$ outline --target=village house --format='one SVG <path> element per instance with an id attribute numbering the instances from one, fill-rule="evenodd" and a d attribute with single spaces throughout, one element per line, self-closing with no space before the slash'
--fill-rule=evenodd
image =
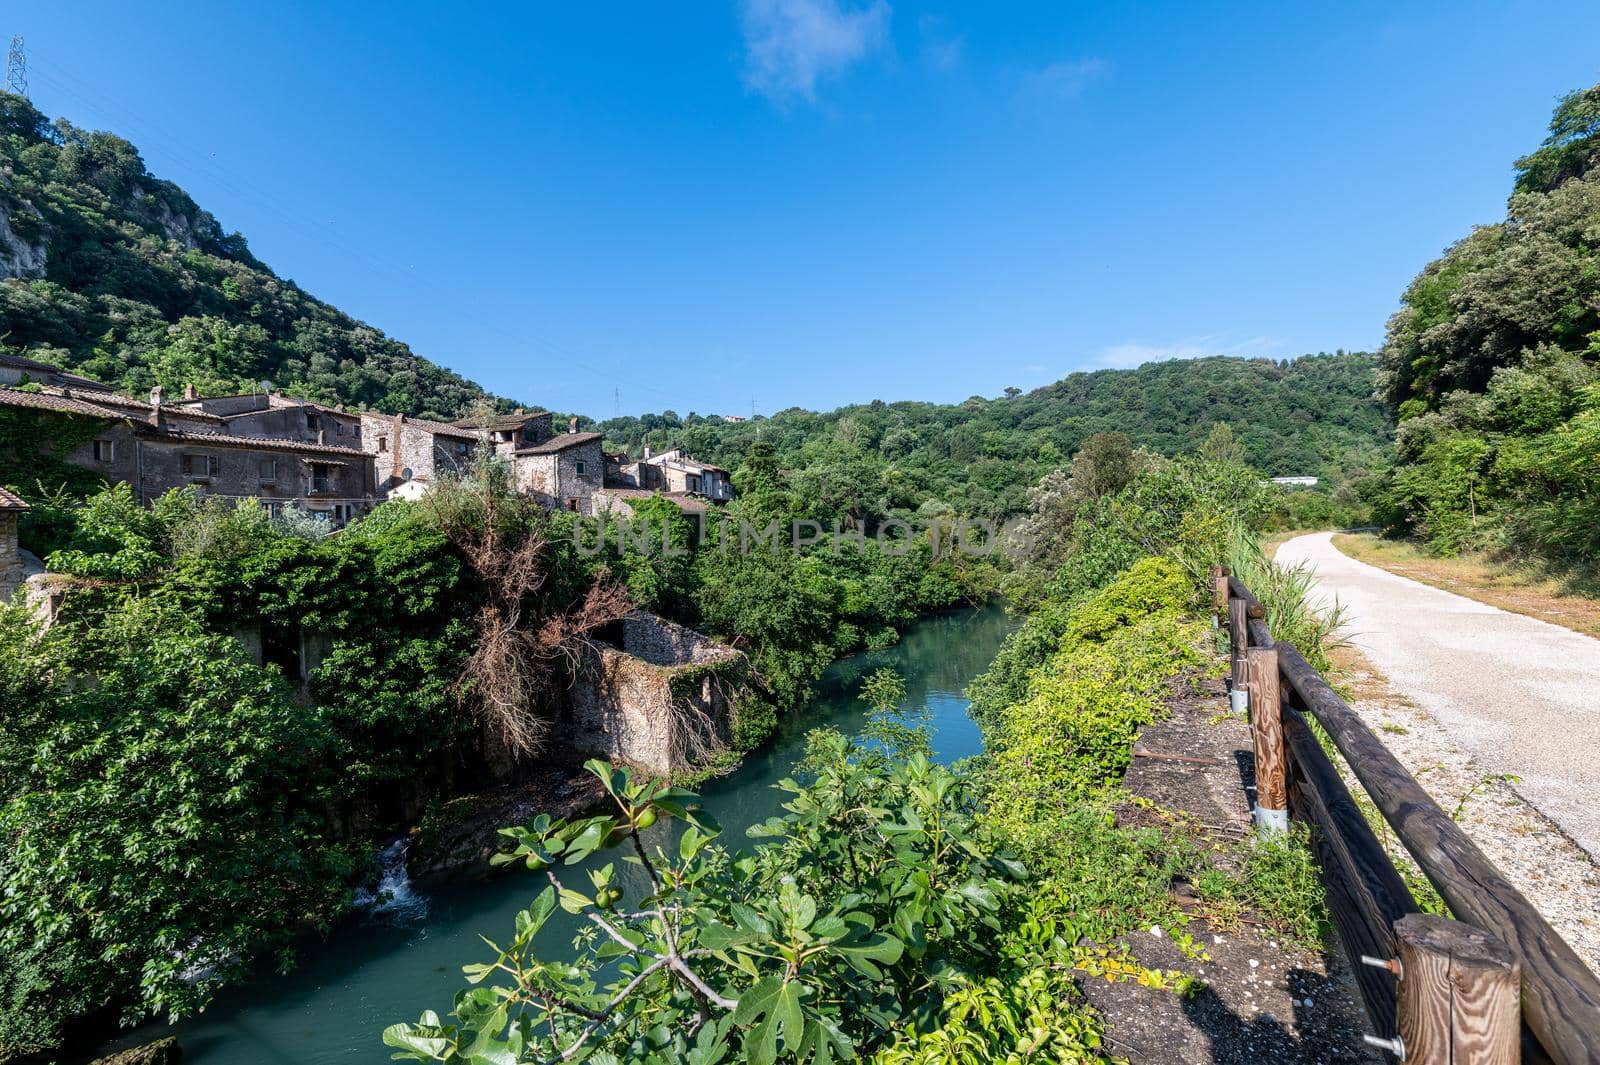
<path id="1" fill-rule="evenodd" d="M 733 494 L 727 470 L 693 459 L 683 448 L 673 448 L 655 455 L 647 446 L 640 461 L 623 468 L 623 475 L 632 485 L 644 489 L 666 493 L 683 493 L 699 495 L 716 502 L 724 502 L 733 498 Z"/>
<path id="2" fill-rule="evenodd" d="M 726 472 L 677 448 L 630 463 L 625 453 L 604 453 L 600 433 L 579 431 L 574 417 L 566 433 L 555 434 L 550 411 L 524 411 L 443 422 L 397 414 L 354 412 L 270 391 L 238 395 L 202 397 L 190 386 L 181 399 L 168 401 L 158 386 L 146 401 L 115 393 L 109 386 L 27 359 L 0 356 L 0 405 L 96 420 L 101 430 L 63 455 L 63 459 L 132 486 L 138 499 L 147 503 L 173 488 L 192 487 L 203 494 L 233 499 L 256 498 L 276 513 L 291 504 L 341 526 L 388 497 L 417 499 L 442 475 L 467 471 L 478 448 L 486 445 L 511 464 L 514 486 L 545 506 L 579 513 L 631 515 L 633 502 L 659 493 L 693 516 L 705 514 L 705 501 L 722 502 L 733 497 Z"/>
<path id="3" fill-rule="evenodd" d="M 585 515 L 594 514 L 594 494 L 603 487 L 605 464 L 600 432 L 577 432 L 577 418 L 572 418 L 568 432 L 531 446 L 518 448 L 513 454 L 515 484 L 518 489 L 551 509 L 564 509 Z"/>
<path id="4" fill-rule="evenodd" d="M 276 513 L 290 504 L 341 526 L 374 505 L 372 457 L 355 446 L 320 443 L 303 438 L 316 428 L 297 429 L 301 439 L 252 435 L 276 426 L 287 432 L 295 412 L 283 413 L 281 421 L 258 424 L 237 420 L 193 402 L 165 403 L 161 388 L 153 389 L 148 404 L 107 391 L 80 393 L 56 388 L 35 392 L 0 387 L 0 406 L 98 422 L 98 431 L 68 449 L 61 459 L 130 486 L 139 500 L 148 503 L 173 488 L 193 487 L 202 495 L 232 499 L 257 498 Z M 344 434 L 349 443 L 359 445 L 359 435 Z"/>
<path id="5" fill-rule="evenodd" d="M 360 447 L 374 458 L 374 490 L 379 497 L 416 498 L 426 491 L 440 475 L 465 472 L 470 466 L 474 452 L 485 438 L 483 431 L 466 428 L 459 425 L 411 417 L 401 414 L 389 415 L 364 412 L 360 415 Z"/>
<path id="6" fill-rule="evenodd" d="M 514 413 L 483 418 L 468 418 L 455 421 L 456 426 L 473 430 L 491 443 L 497 455 L 511 459 L 519 449 L 535 447 L 554 438 L 553 415 L 547 411 L 526 412 L 519 407 Z"/>

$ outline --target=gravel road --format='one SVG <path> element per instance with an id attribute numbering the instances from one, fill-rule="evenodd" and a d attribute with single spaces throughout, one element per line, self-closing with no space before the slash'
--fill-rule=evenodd
<path id="1" fill-rule="evenodd" d="M 1332 545 L 1330 532 L 1294 537 L 1279 547 L 1277 561 L 1288 564 L 1307 562 L 1314 568 L 1323 605 L 1335 596 L 1348 615 L 1344 632 L 1398 690 L 1434 717 L 1488 772 L 1514 774 L 1522 779 L 1515 789 L 1595 858 L 1600 858 L 1600 640 L 1427 586 L 1347 557 Z"/>

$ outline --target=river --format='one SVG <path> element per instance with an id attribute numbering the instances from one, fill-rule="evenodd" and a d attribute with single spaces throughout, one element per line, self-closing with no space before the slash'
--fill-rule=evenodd
<path id="1" fill-rule="evenodd" d="M 262 979 L 222 996 L 204 1015 L 174 1027 L 189 1065 L 310 1065 L 388 1062 L 390 1051 L 381 1042 L 382 1028 L 399 1021 L 414 1021 L 424 1008 L 447 1014 L 455 993 L 465 986 L 460 966 L 488 957 L 479 934 L 498 939 L 511 929 L 515 915 L 545 884 L 524 873 L 492 878 L 467 877 L 429 888 L 390 910 L 349 921 L 287 976 Z M 737 770 L 704 786 L 706 807 L 724 826 L 724 840 L 736 845 L 745 841 L 744 829 L 780 812 L 783 794 L 773 788 L 803 755 L 806 731 L 825 724 L 852 733 L 863 723 L 863 707 L 855 697 L 862 675 L 879 667 L 895 668 L 906 679 L 908 707 L 928 706 L 936 756 L 947 763 L 980 752 L 982 742 L 961 690 L 986 668 L 1014 623 L 998 604 L 928 617 L 914 624 L 893 649 L 843 658 L 831 665 L 814 701 L 785 720 L 773 743 L 746 758 Z M 569 948 L 572 924 L 560 910 L 545 931 L 552 953 Z M 166 1034 L 153 1025 L 136 1034 L 143 1040 Z"/>

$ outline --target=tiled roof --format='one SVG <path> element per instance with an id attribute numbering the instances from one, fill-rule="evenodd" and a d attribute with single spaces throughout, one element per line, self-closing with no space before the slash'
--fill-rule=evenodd
<path id="1" fill-rule="evenodd" d="M 192 442 L 198 445 L 309 453 L 356 457 L 365 457 L 367 453 L 358 449 L 284 439 L 248 437 L 187 431 L 168 428 L 141 427 L 140 435 L 150 438 Z"/>
<path id="2" fill-rule="evenodd" d="M 41 410 L 118 420 L 124 419 L 127 415 L 102 405 L 50 392 L 29 392 L 0 387 L 0 405 Z"/>
<path id="3" fill-rule="evenodd" d="M 53 365 L 19 356 L 0 354 L 0 366 L 21 370 L 33 375 L 48 375 L 58 382 L 67 382 L 69 386 L 91 389 L 97 391 L 110 391 L 111 387 L 105 383 L 76 374 Z"/>
<path id="4" fill-rule="evenodd" d="M 675 459 L 662 463 L 663 466 L 690 473 L 698 473 L 708 471 L 727 473 L 720 467 L 690 459 Z"/>
<path id="5" fill-rule="evenodd" d="M 102 394 L 95 394 L 92 398 L 92 402 L 114 407 L 138 410 L 147 416 L 152 408 L 148 402 L 113 392 Z M 182 410 L 172 409 L 180 404 L 168 403 L 164 406 L 176 415 L 190 419 L 201 419 L 220 422 L 223 418 L 218 415 L 198 409 L 193 409 L 184 404 Z"/>
<path id="6" fill-rule="evenodd" d="M 660 496 L 679 506 L 682 510 L 696 512 L 705 512 L 709 510 L 709 504 L 700 497 L 686 493 L 664 492 L 626 487 L 604 487 L 595 494 L 626 501 L 641 500 Z"/>
<path id="7" fill-rule="evenodd" d="M 528 421 L 536 418 L 551 417 L 550 412 L 544 411 L 534 411 L 518 414 L 495 415 L 487 419 L 477 419 L 471 418 L 459 419 L 453 424 L 462 428 L 501 430 L 521 428 Z"/>
<path id="8" fill-rule="evenodd" d="M 0 485 L 0 511 L 16 511 L 30 509 L 29 505 L 20 497 Z"/>
<path id="9" fill-rule="evenodd" d="M 412 417 L 406 413 L 405 425 L 417 425 L 427 432 L 434 433 L 435 437 L 455 437 L 459 440 L 483 440 L 483 429 L 467 429 L 466 425 L 454 425 L 449 422 L 436 422 L 428 417 Z M 394 423 L 395 414 L 382 414 L 377 411 L 362 411 L 362 417 L 380 417 Z"/>
<path id="10" fill-rule="evenodd" d="M 555 453 L 576 446 L 597 442 L 602 439 L 602 434 L 597 432 L 571 433 L 560 434 L 545 442 L 525 448 L 517 449 L 513 454 L 522 455 Z"/>

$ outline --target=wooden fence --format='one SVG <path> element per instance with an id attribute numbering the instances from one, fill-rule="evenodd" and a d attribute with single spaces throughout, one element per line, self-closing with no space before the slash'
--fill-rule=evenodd
<path id="1" fill-rule="evenodd" d="M 1257 821 L 1270 831 L 1286 813 L 1313 826 L 1314 848 L 1323 873 L 1333 925 L 1352 963 L 1377 1044 L 1407 1064 L 1553 1062 L 1559 1065 L 1600 1064 L 1600 982 L 1532 905 L 1502 875 L 1293 646 L 1274 641 L 1262 604 L 1226 567 L 1214 567 L 1214 605 L 1229 629 L 1232 685 L 1247 692 L 1256 757 Z M 1312 720 L 1331 739 L 1378 810 L 1452 912 L 1455 920 L 1424 915 L 1313 731 Z"/>

